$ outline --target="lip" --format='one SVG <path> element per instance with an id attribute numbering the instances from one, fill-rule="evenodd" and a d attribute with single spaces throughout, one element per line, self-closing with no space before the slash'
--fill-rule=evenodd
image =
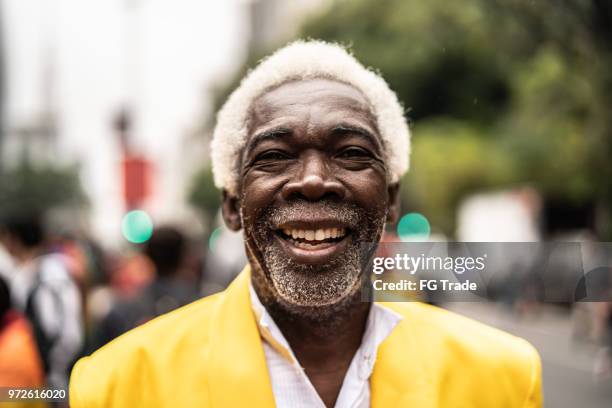
<path id="1" fill-rule="evenodd" d="M 315 220 L 298 220 L 290 221 L 282 223 L 275 228 L 278 229 L 297 229 L 312 230 L 330 228 L 342 228 L 349 229 L 348 225 L 337 220 L 331 219 L 319 219 Z"/>
<path id="2" fill-rule="evenodd" d="M 288 240 L 282 238 L 276 231 L 273 235 L 283 249 L 286 254 L 296 262 L 304 264 L 318 265 L 327 263 L 332 260 L 340 254 L 345 251 L 349 240 L 353 238 L 350 232 L 339 241 L 335 242 L 330 242 L 317 245 L 317 248 L 307 249 L 297 247 Z M 313 224 L 308 225 L 304 224 L 284 224 L 286 228 L 310 228 Z M 317 228 L 330 228 L 337 227 L 338 224 L 334 225 L 325 225 L 317 223 Z"/>

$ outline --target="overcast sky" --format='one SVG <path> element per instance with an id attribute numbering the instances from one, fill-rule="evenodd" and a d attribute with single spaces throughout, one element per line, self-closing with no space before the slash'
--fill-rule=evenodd
<path id="1" fill-rule="evenodd" d="M 182 141 L 185 135 L 198 124 L 209 103 L 206 92 L 210 85 L 226 79 L 243 59 L 248 28 L 243 1 L 237 0 L 2 0 L 7 68 L 7 101 L 5 109 L 9 127 L 21 126 L 33 122 L 47 104 L 55 109 L 59 123 L 61 153 L 69 160 L 77 160 L 83 164 L 83 177 L 93 201 L 94 229 L 100 234 L 110 233 L 117 227 L 113 224 L 122 211 L 118 196 L 120 189 L 117 161 L 117 144 L 110 127 L 111 120 L 123 101 L 133 101 L 137 117 L 135 133 L 136 147 L 154 160 L 162 177 L 158 180 L 157 193 L 159 197 L 153 210 L 162 214 L 170 212 L 183 191 L 177 165 L 181 161 Z"/>

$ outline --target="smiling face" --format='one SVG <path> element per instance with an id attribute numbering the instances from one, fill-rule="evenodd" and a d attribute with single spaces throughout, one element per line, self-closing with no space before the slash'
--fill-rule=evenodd
<path id="1" fill-rule="evenodd" d="M 336 305 L 359 291 L 362 266 L 367 260 L 360 249 L 360 243 L 379 241 L 385 222 L 396 217 L 398 184 L 388 185 L 382 143 L 376 127 L 376 121 L 364 96 L 351 86 L 331 80 L 314 79 L 288 82 L 261 95 L 252 105 L 248 129 L 248 139 L 241 156 L 239 198 L 224 194 L 224 216 L 227 224 L 234 229 L 244 228 L 247 249 L 257 287 L 283 308 L 297 313 L 319 311 L 327 306 Z"/>

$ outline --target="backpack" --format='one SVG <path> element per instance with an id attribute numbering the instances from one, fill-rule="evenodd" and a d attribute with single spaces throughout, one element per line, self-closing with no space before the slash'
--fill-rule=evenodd
<path id="1" fill-rule="evenodd" d="M 27 297 L 25 309 L 25 314 L 29 321 L 32 327 L 39 352 L 42 361 L 45 374 L 48 374 L 50 370 L 50 363 L 49 358 L 50 352 L 59 338 L 63 324 L 64 318 L 60 294 L 41 279 L 41 271 L 39 270 L 35 275 L 34 284 Z M 35 303 L 38 295 L 41 289 L 46 289 L 51 295 L 56 308 L 60 314 L 60 329 L 54 335 L 50 335 L 45 332 L 42 321 Z"/>

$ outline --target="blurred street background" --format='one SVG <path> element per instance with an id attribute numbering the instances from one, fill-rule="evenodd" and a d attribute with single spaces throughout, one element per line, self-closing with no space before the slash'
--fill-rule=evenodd
<path id="1" fill-rule="evenodd" d="M 0 281 L 0 307 L 0 385 L 65 385 L 73 362 L 135 326 L 200 297 L 222 290 L 246 264 L 241 236 L 224 228 L 219 214 L 220 192 L 213 186 L 208 149 L 216 112 L 250 67 L 277 48 L 297 38 L 314 38 L 345 43 L 361 62 L 380 71 L 404 105 L 412 130 L 411 170 L 402 181 L 402 217 L 397 225 L 388 226 L 385 241 L 459 241 L 492 242 L 558 241 L 612 242 L 612 3 L 605 0 L 429 0 L 231 0 L 211 2 L 192 0 L 1 0 L 0 5 Z M 444 306 L 529 339 L 543 357 L 546 407 L 612 407 L 612 307 L 609 302 L 539 304 L 516 292 L 504 305 L 492 303 L 455 303 Z M 24 365 L 18 381 L 10 369 L 16 364 Z M 26 338 L 10 350 L 9 338 Z"/>

